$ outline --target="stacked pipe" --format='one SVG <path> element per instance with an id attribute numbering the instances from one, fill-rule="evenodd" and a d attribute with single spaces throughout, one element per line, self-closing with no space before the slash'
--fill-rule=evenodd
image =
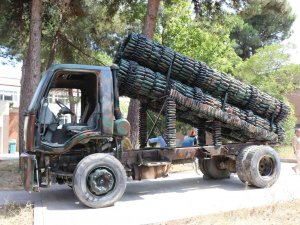
<path id="1" fill-rule="evenodd" d="M 204 118 L 213 119 L 220 121 L 233 130 L 238 129 L 249 138 L 255 138 L 258 140 L 263 140 L 276 141 L 278 137 L 275 132 L 279 124 L 271 124 L 268 120 L 255 115 L 249 110 L 245 111 L 229 104 L 227 104 L 223 107 L 222 101 L 207 94 L 202 92 L 200 88 L 194 88 L 184 84 L 176 80 L 170 79 L 169 83 L 170 91 L 169 95 L 176 103 L 178 107 L 183 106 L 195 113 L 199 120 Z M 164 97 L 167 85 L 167 78 L 163 75 L 141 66 L 137 63 L 133 61 L 129 61 L 121 59 L 119 63 L 119 69 L 118 75 L 120 95 L 126 95 L 132 98 L 136 98 L 149 101 L 156 101 Z M 189 113 L 180 114 L 180 119 L 191 124 L 194 124 L 194 119 L 191 119 Z"/>
<path id="2" fill-rule="evenodd" d="M 239 108 L 251 110 L 254 114 L 275 122 L 279 122 L 287 117 L 290 111 L 289 107 L 282 102 L 259 90 L 253 86 L 245 84 L 237 80 L 232 77 L 208 67 L 205 63 L 194 60 L 158 43 L 150 40 L 141 34 L 131 33 L 126 39 L 121 46 L 116 58 L 117 63 L 122 58 L 135 61 L 141 65 L 166 76 L 170 67 L 170 75 L 174 80 L 178 80 L 187 85 L 200 88 L 204 91 L 208 92 L 210 95 L 220 99 L 224 97 L 227 92 L 229 103 Z"/>

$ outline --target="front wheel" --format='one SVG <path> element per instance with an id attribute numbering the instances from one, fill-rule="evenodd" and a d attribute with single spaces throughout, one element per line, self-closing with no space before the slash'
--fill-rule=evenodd
<path id="1" fill-rule="evenodd" d="M 85 205 L 92 208 L 98 208 L 110 206 L 119 200 L 123 195 L 125 191 L 126 185 L 126 174 L 124 168 L 120 162 L 114 157 L 110 155 L 101 153 L 97 153 L 88 156 L 82 159 L 78 164 L 74 172 L 73 179 L 73 190 L 78 199 Z"/>

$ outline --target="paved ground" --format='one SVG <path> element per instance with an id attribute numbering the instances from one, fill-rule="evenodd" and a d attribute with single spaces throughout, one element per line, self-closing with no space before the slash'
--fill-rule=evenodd
<path id="1" fill-rule="evenodd" d="M 19 153 L 17 152 L 13 154 L 0 154 L 0 160 L 14 160 L 19 158 Z"/>
<path id="2" fill-rule="evenodd" d="M 112 207 L 100 209 L 89 209 L 80 204 L 69 187 L 56 185 L 49 189 L 43 189 L 41 193 L 36 193 L 28 194 L 22 191 L 16 192 L 0 192 L 0 205 L 4 200 L 23 202 L 30 200 L 35 203 L 35 225 L 48 225 L 52 224 L 61 225 L 70 224 L 74 225 L 85 224 L 91 225 L 96 224 L 146 224 L 218 212 L 248 207 L 253 207 L 290 199 L 300 198 L 300 175 L 294 174 L 290 167 L 294 164 L 287 163 L 283 163 L 281 176 L 277 182 L 273 187 L 266 189 L 259 189 L 247 187 L 235 176 L 223 181 L 205 180 L 194 172 L 188 172 L 177 174 L 172 174 L 167 178 L 149 181 L 133 182 L 129 182 L 123 198 Z"/>

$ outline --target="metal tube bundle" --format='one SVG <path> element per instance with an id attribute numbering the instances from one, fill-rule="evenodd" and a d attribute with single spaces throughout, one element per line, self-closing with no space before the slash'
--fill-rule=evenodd
<path id="1" fill-rule="evenodd" d="M 221 100 L 203 92 L 199 87 L 192 87 L 170 78 L 169 83 L 170 92 L 169 95 L 177 104 L 176 108 L 184 107 L 192 112 L 188 113 L 181 113 L 179 117 L 182 121 L 187 122 L 191 124 L 195 124 L 195 117 L 199 119 L 210 119 L 221 121 L 228 128 L 234 131 L 239 131 L 249 138 L 254 138 L 257 140 L 277 141 L 278 137 L 276 133 L 281 128 L 277 122 L 272 124 L 267 120 L 256 115 L 251 111 L 238 108 L 229 104 L 224 104 Z M 120 68 L 118 74 L 119 86 L 120 94 L 133 98 L 137 98 L 147 102 L 156 101 L 165 97 L 166 89 L 168 85 L 166 76 L 139 65 L 137 62 L 122 59 L 118 62 Z M 192 113 L 194 117 L 190 117 Z"/>
<path id="2" fill-rule="evenodd" d="M 286 118 L 290 112 L 290 108 L 282 102 L 259 90 L 251 85 L 245 84 L 237 80 L 230 76 L 212 69 L 202 62 L 194 60 L 156 42 L 150 40 L 141 34 L 131 33 L 125 40 L 118 51 L 116 58 L 116 62 L 120 63 L 121 58 L 131 60 L 136 62 L 143 66 L 160 73 L 166 76 L 170 68 L 170 76 L 172 79 L 180 81 L 188 86 L 197 87 L 208 93 L 212 96 L 218 99 L 222 99 L 226 94 L 228 103 L 246 111 L 251 111 L 256 115 L 277 123 Z M 145 82 L 151 82 L 146 79 L 145 77 Z M 158 85 L 163 85 L 163 83 L 159 83 Z"/>

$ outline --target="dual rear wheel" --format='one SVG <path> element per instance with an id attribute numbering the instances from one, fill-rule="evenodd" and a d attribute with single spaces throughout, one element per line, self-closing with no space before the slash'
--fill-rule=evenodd
<path id="1" fill-rule="evenodd" d="M 277 180 L 280 174 L 281 166 L 279 157 L 277 153 L 274 149 L 269 146 L 265 146 L 263 145 L 259 146 L 255 145 L 256 146 L 249 146 L 241 150 L 238 155 L 236 161 L 236 169 L 239 179 L 243 182 L 256 187 L 263 188 L 272 186 Z"/>
<path id="2" fill-rule="evenodd" d="M 280 174 L 281 167 L 280 163 L 280 159 L 278 155 L 274 149 L 269 146 L 261 145 L 253 145 L 243 148 L 238 154 L 236 160 L 236 172 L 240 180 L 245 183 L 249 185 L 261 188 L 269 187 L 273 185 L 277 180 Z M 199 159 L 199 169 L 204 174 L 204 178 L 215 179 L 224 179 L 230 177 L 230 171 L 222 166 L 222 162 L 224 166 L 225 159 L 221 157 L 214 157 L 207 159 Z"/>

